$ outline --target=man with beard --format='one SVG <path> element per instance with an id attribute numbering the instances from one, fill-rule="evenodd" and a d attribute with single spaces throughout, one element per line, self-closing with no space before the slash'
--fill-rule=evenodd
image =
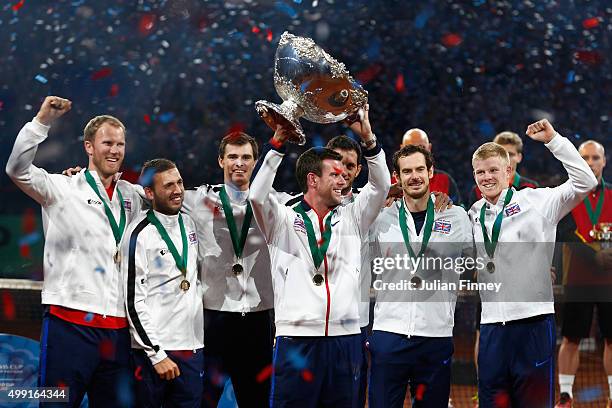
<path id="1" fill-rule="evenodd" d="M 354 406 L 358 405 L 362 358 L 359 324 L 359 284 L 361 261 L 360 251 L 356 251 L 383 204 L 390 186 L 384 155 L 370 127 L 366 108 L 359 121 L 351 126 L 361 137 L 370 171 L 369 181 L 352 203 L 342 206 L 342 192 L 347 184 L 343 176 L 342 155 L 328 148 L 311 148 L 299 157 L 296 169 L 297 180 L 304 194 L 303 199 L 292 208 L 286 206 L 271 194 L 274 177 L 284 154 L 283 144 L 286 137 L 284 130 L 279 126 L 271 142 L 274 149 L 267 154 L 253 184 L 250 198 L 255 218 L 266 239 L 270 251 L 275 298 L 276 340 L 270 406 L 277 407 Z"/>
<path id="2" fill-rule="evenodd" d="M 133 369 L 135 374 L 136 406 L 148 408 L 167 406 L 199 408 L 201 403 L 203 383 L 202 379 L 204 335 L 201 285 L 198 281 L 198 246 L 194 223 L 188 215 L 180 214 L 184 193 L 183 181 L 175 164 L 167 159 L 155 159 L 144 163 L 140 180 L 152 180 L 143 188 L 147 198 L 152 203 L 152 209 L 135 219 L 129 227 L 122 244 L 123 261 L 122 268 L 125 279 L 126 304 L 132 338 Z"/>
<path id="3" fill-rule="evenodd" d="M 47 96 L 34 119 L 23 127 L 17 138 L 5 170 L 17 186 L 41 205 L 45 237 L 42 303 L 46 306 L 42 326 L 39 383 L 41 387 L 69 386 L 69 406 L 78 408 L 86 392 L 91 406 L 118 407 L 128 405 L 126 389 L 129 383 L 129 331 L 125 312 L 122 282 L 120 275 L 121 254 L 119 248 L 125 227 L 140 211 L 140 198 L 132 185 L 119 178 L 125 151 L 125 127 L 117 118 L 105 115 L 92 118 L 84 129 L 84 147 L 89 157 L 88 167 L 73 177 L 51 174 L 32 164 L 39 144 L 46 140 L 51 123 L 70 110 L 71 101 L 54 96 Z"/>
<path id="4" fill-rule="evenodd" d="M 462 204 L 460 192 L 454 179 L 448 172 L 447 172 L 435 167 L 433 177 L 430 181 L 430 191 L 437 191 L 447 194 L 456 205 L 460 205 Z M 407 130 L 402 139 L 401 147 L 412 145 L 420 146 L 431 153 L 432 151 L 432 143 L 430 143 L 427 133 L 421 129 L 417 128 Z"/>
<path id="5" fill-rule="evenodd" d="M 554 316 L 554 302 L 550 272 L 557 225 L 597 184 L 596 178 L 570 141 L 558 134 L 546 119 L 528 125 L 526 133 L 532 139 L 543 143 L 565 167 L 569 180 L 558 187 L 516 190 L 509 186 L 512 167 L 507 151 L 496 143 L 485 143 L 476 150 L 472 158 L 475 181 L 483 196 L 469 211 L 478 255 L 486 260 L 486 267 L 478 271 L 478 284 L 501 285 L 499 291 L 479 290 L 482 303 L 481 328 L 478 363 L 479 371 L 478 387 L 479 405 L 484 408 L 496 406 L 499 401 L 509 401 L 512 406 L 539 407 L 552 407 L 554 395 L 554 353 L 556 342 Z M 524 257 L 527 250 L 530 255 L 529 261 Z"/>
<path id="6" fill-rule="evenodd" d="M 434 199 L 430 191 L 430 182 L 434 175 L 433 157 L 429 151 L 420 146 L 406 145 L 393 156 L 394 174 L 403 191 L 403 198 L 382 211 L 370 229 L 374 273 L 378 275 L 373 288 L 377 291 L 373 331 L 368 343 L 371 359 L 369 386 L 369 407 L 402 407 L 409 384 L 414 407 L 443 407 L 449 402 L 451 362 L 453 351 L 452 337 L 458 276 L 465 270 L 439 266 L 406 269 L 398 264 L 389 269 L 379 270 L 382 261 L 401 255 L 407 256 L 415 260 L 440 259 L 447 263 L 449 259 L 459 259 L 463 253 L 472 250 L 471 224 L 464 209 L 458 205 L 440 212 L 434 212 Z M 383 283 L 399 283 L 409 279 L 413 289 L 395 293 L 381 289 Z M 427 282 L 455 285 L 454 289 L 420 292 L 419 289 Z"/>

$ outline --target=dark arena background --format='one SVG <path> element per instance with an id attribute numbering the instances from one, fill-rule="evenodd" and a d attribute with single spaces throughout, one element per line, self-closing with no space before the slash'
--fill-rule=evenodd
<path id="1" fill-rule="evenodd" d="M 505 129 L 521 134 L 525 145 L 519 173 L 546 186 L 560 185 L 566 177 L 563 168 L 546 149 L 523 135 L 528 124 L 547 117 L 558 131 L 576 145 L 593 138 L 610 150 L 612 105 L 611 32 L 612 3 L 604 1 L 508 1 L 284 0 L 54 1 L 10 0 L 0 4 L 0 165 L 4 169 L 18 130 L 35 115 L 45 96 L 56 95 L 72 100 L 72 110 L 52 127 L 49 138 L 40 147 L 34 163 L 52 173 L 87 162 L 81 134 L 90 117 L 106 113 L 116 116 L 127 125 L 127 145 L 124 169 L 127 178 L 136 181 L 143 161 L 157 156 L 175 160 L 188 186 L 222 182 L 223 174 L 217 163 L 219 141 L 228 131 L 243 130 L 264 144 L 273 134 L 253 109 L 259 99 L 282 103 L 273 86 L 274 54 L 283 31 L 311 38 L 344 65 L 369 93 L 370 121 L 390 160 L 405 131 L 416 126 L 428 132 L 437 164 L 455 178 L 461 193 L 460 203 L 469 208 L 469 193 L 474 184 L 470 159 L 475 148 Z M 20 191 L 2 171 L 0 179 L 0 332 L 40 340 L 43 233 L 40 206 Z M 455 317 L 453 370 L 451 396 L 455 407 L 472 407 L 477 381 L 473 358 L 475 304 L 471 296 L 460 296 Z M 590 337 L 581 341 L 581 365 L 574 386 L 574 407 L 604 407 L 609 396 L 602 361 L 602 341 L 595 318 Z M 355 137 L 344 124 L 320 125 L 301 120 L 308 139 L 305 148 L 293 144 L 274 185 L 280 190 L 297 191 L 293 168 L 297 155 L 309 146 L 323 145 L 332 137 L 342 133 Z M 0 338 L 0 363 L 9 361 L 15 349 Z M 612 181 L 612 166 L 607 166 L 603 177 Z M 560 302 L 557 307 L 558 332 L 563 308 Z M 562 293 L 562 276 L 557 277 L 556 293 Z M 33 379 L 38 364 L 34 355 L 31 360 Z M 363 171 L 356 186 L 364 185 L 367 171 Z M 231 407 L 231 395 L 223 402 Z"/>

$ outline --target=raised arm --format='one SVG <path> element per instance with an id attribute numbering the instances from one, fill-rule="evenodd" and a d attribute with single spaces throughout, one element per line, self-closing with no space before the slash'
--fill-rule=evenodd
<path id="1" fill-rule="evenodd" d="M 534 190 L 535 201 L 538 209 L 551 223 L 556 224 L 567 214 L 593 189 L 597 186 L 597 180 L 587 164 L 570 141 L 556 132 L 548 120 L 544 119 L 529 126 L 526 133 L 532 139 L 543 143 L 563 165 L 568 175 L 568 180 L 560 186 L 552 188 L 540 188 Z"/>
<path id="2" fill-rule="evenodd" d="M 283 129 L 279 126 L 271 142 L 273 147 L 265 156 L 250 187 L 249 198 L 252 208 L 254 217 L 267 242 L 270 243 L 275 229 L 284 215 L 286 210 L 285 206 L 279 202 L 272 186 L 278 169 L 281 163 L 285 153 Z"/>
<path id="3" fill-rule="evenodd" d="M 46 171 L 33 165 L 34 158 L 39 144 L 46 140 L 51 123 L 71 109 L 71 101 L 53 96 L 48 96 L 43 103 L 38 113 L 32 122 L 28 122 L 21 130 L 16 138 L 14 146 L 6 166 L 6 173 L 20 189 L 44 207 L 50 205 L 59 197 L 59 191 L 54 186 L 52 178 Z"/>
<path id="4" fill-rule="evenodd" d="M 365 234 L 378 215 L 386 200 L 388 192 L 391 186 L 391 177 L 386 162 L 385 154 L 371 129 L 368 112 L 369 108 L 366 104 L 366 108 L 359 111 L 359 120 L 351 125 L 351 129 L 360 136 L 363 145 L 365 149 L 363 154 L 367 161 L 368 165 L 368 182 L 362 189 L 355 200 L 353 210 L 353 214 L 360 228 L 360 234 Z"/>

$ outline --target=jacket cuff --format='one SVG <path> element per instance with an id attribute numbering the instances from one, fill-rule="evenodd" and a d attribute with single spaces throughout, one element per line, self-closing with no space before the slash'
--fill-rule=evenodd
<path id="1" fill-rule="evenodd" d="M 557 132 L 555 132 L 555 134 L 551 140 L 547 143 L 545 145 L 549 150 L 553 151 L 557 149 L 561 146 L 563 137 Z"/>
<path id="2" fill-rule="evenodd" d="M 160 350 L 154 354 L 151 354 L 147 353 L 150 360 L 153 365 L 154 365 L 160 362 L 166 358 L 168 356 L 167 355 L 164 350 Z"/>
<path id="3" fill-rule="evenodd" d="M 269 140 L 269 146 L 274 150 L 282 154 L 285 154 L 287 149 L 286 145 L 286 141 L 285 143 L 281 143 L 277 142 L 273 137 Z"/>
<path id="4" fill-rule="evenodd" d="M 367 158 L 370 158 L 375 156 L 382 150 L 382 146 L 380 142 L 377 140 L 375 145 L 371 148 L 363 151 L 363 156 Z"/>

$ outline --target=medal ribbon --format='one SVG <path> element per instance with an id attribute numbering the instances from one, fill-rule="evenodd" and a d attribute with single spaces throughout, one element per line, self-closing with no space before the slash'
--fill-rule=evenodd
<path id="1" fill-rule="evenodd" d="M 120 217 L 120 221 L 118 226 L 111 210 L 105 200 L 101 195 L 97 185 L 93 177 L 88 170 L 85 170 L 85 178 L 87 182 L 97 195 L 102 202 L 104 206 L 105 213 L 110 224 L 117 246 L 120 242 L 125 228 L 126 222 L 126 215 L 125 211 L 123 198 L 121 192 L 117 186 L 116 189 L 120 203 L 121 210 Z"/>
<path id="2" fill-rule="evenodd" d="M 405 245 L 409 253 L 412 258 L 420 257 L 425 252 L 432 233 L 432 228 L 434 221 L 434 206 L 431 199 L 428 200 L 426 214 L 426 220 L 423 229 L 423 233 L 424 235 L 418 255 L 415 254 L 410 244 L 410 240 L 406 217 L 406 212 L 403 198 L 402 197 L 399 215 L 399 223 Z"/>
<path id="3" fill-rule="evenodd" d="M 601 189 L 600 194 L 594 210 L 591 205 L 589 197 L 585 197 L 584 202 L 588 215 L 592 225 L 594 226 L 597 224 L 603 208 L 605 192 L 605 184 L 602 176 L 601 185 Z"/>
<path id="4" fill-rule="evenodd" d="M 253 214 L 251 204 L 247 200 L 247 207 L 241 230 L 240 236 L 239 237 L 229 197 L 225 189 L 224 185 L 219 193 L 223 209 L 229 230 L 233 247 L 236 257 L 240 259 L 245 245 Z"/>
<path id="5" fill-rule="evenodd" d="M 502 209 L 495 219 L 492 231 L 492 236 L 490 240 L 486 230 L 485 221 L 485 213 L 486 203 L 483 204 L 480 211 L 480 222 L 485 244 L 485 248 L 488 256 L 492 259 L 498 242 L 499 235 L 501 230 L 501 226 L 505 210 L 513 195 L 513 189 L 508 189 L 506 196 L 504 200 Z"/>
<path id="6" fill-rule="evenodd" d="M 296 212 L 302 216 L 306 228 L 309 245 L 315 267 L 317 270 L 323 261 L 330 243 L 332 231 L 331 226 L 331 220 L 333 213 L 329 215 L 325 223 L 325 228 L 322 234 L 322 242 L 320 246 L 318 244 L 312 223 L 310 219 L 307 215 L 301 203 L 292 208 Z"/>
<path id="7" fill-rule="evenodd" d="M 147 212 L 147 218 L 149 222 L 155 226 L 161 237 L 166 244 L 174 259 L 177 267 L 185 278 L 186 276 L 186 272 L 188 253 L 187 239 L 184 224 L 180 212 L 178 217 L 182 242 L 182 257 L 178 255 L 178 251 L 168 234 L 166 230 L 155 215 L 152 209 Z"/>

